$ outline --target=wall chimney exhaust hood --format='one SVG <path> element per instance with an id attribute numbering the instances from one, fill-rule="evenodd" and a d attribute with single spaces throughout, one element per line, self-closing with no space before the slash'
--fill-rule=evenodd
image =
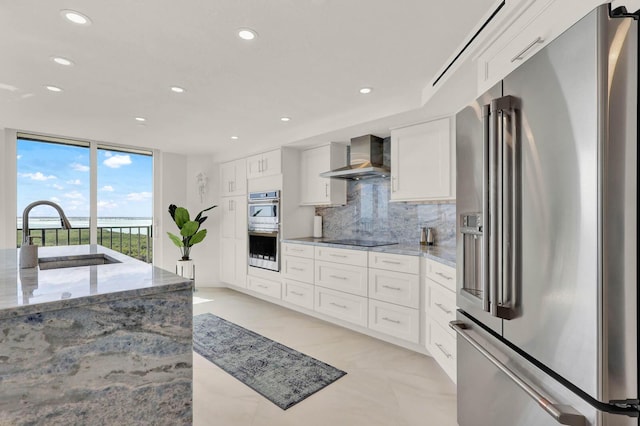
<path id="1" fill-rule="evenodd" d="M 348 179 L 355 180 L 378 177 L 389 177 L 390 173 L 390 169 L 383 164 L 383 139 L 373 135 L 365 135 L 351 139 L 349 165 L 330 171 L 321 173 L 320 176 L 325 178 Z"/>

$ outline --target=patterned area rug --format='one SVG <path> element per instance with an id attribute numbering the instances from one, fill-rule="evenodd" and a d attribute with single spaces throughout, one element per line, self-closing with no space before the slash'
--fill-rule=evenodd
<path id="1" fill-rule="evenodd" d="M 193 324 L 194 329 L 193 346 L 195 351 L 284 410 L 298 403 L 341 377 L 347 373 L 329 365 L 212 314 L 206 313 L 194 317 Z"/>

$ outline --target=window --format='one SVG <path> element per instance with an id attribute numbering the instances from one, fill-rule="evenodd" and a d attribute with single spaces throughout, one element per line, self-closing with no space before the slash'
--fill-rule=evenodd
<path id="1" fill-rule="evenodd" d="M 71 230 L 61 230 L 58 212 L 52 207 L 45 205 L 34 207 L 30 212 L 28 220 L 30 235 L 37 237 L 33 243 L 45 246 L 83 244 L 94 242 L 148 262 L 152 261 L 152 191 L 153 159 L 150 152 L 99 145 L 92 142 L 73 141 L 55 138 L 18 134 L 17 143 L 17 202 L 18 212 L 17 246 L 21 246 L 23 222 L 22 217 L 25 207 L 36 200 L 46 200 L 59 204 L 73 226 Z"/>

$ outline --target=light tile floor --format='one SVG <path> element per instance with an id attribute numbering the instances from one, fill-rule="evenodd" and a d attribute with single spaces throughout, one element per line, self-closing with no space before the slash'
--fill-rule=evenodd
<path id="1" fill-rule="evenodd" d="M 212 313 L 348 372 L 345 376 L 298 404 L 284 411 L 201 356 L 194 353 L 194 425 L 239 426 L 418 426 L 456 426 L 456 395 L 455 386 L 432 358 L 272 304 L 229 289 L 198 289 L 198 298 L 214 300 L 194 305 L 194 315 L 207 312 Z"/>

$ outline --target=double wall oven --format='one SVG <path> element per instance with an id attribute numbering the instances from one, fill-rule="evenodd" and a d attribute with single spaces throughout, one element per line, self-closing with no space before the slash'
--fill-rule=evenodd
<path id="1" fill-rule="evenodd" d="M 249 193 L 248 204 L 248 238 L 249 242 L 248 265 L 254 267 L 275 271 L 280 271 L 279 252 L 280 198 L 280 191 L 276 190 L 274 191 L 255 192 Z"/>

